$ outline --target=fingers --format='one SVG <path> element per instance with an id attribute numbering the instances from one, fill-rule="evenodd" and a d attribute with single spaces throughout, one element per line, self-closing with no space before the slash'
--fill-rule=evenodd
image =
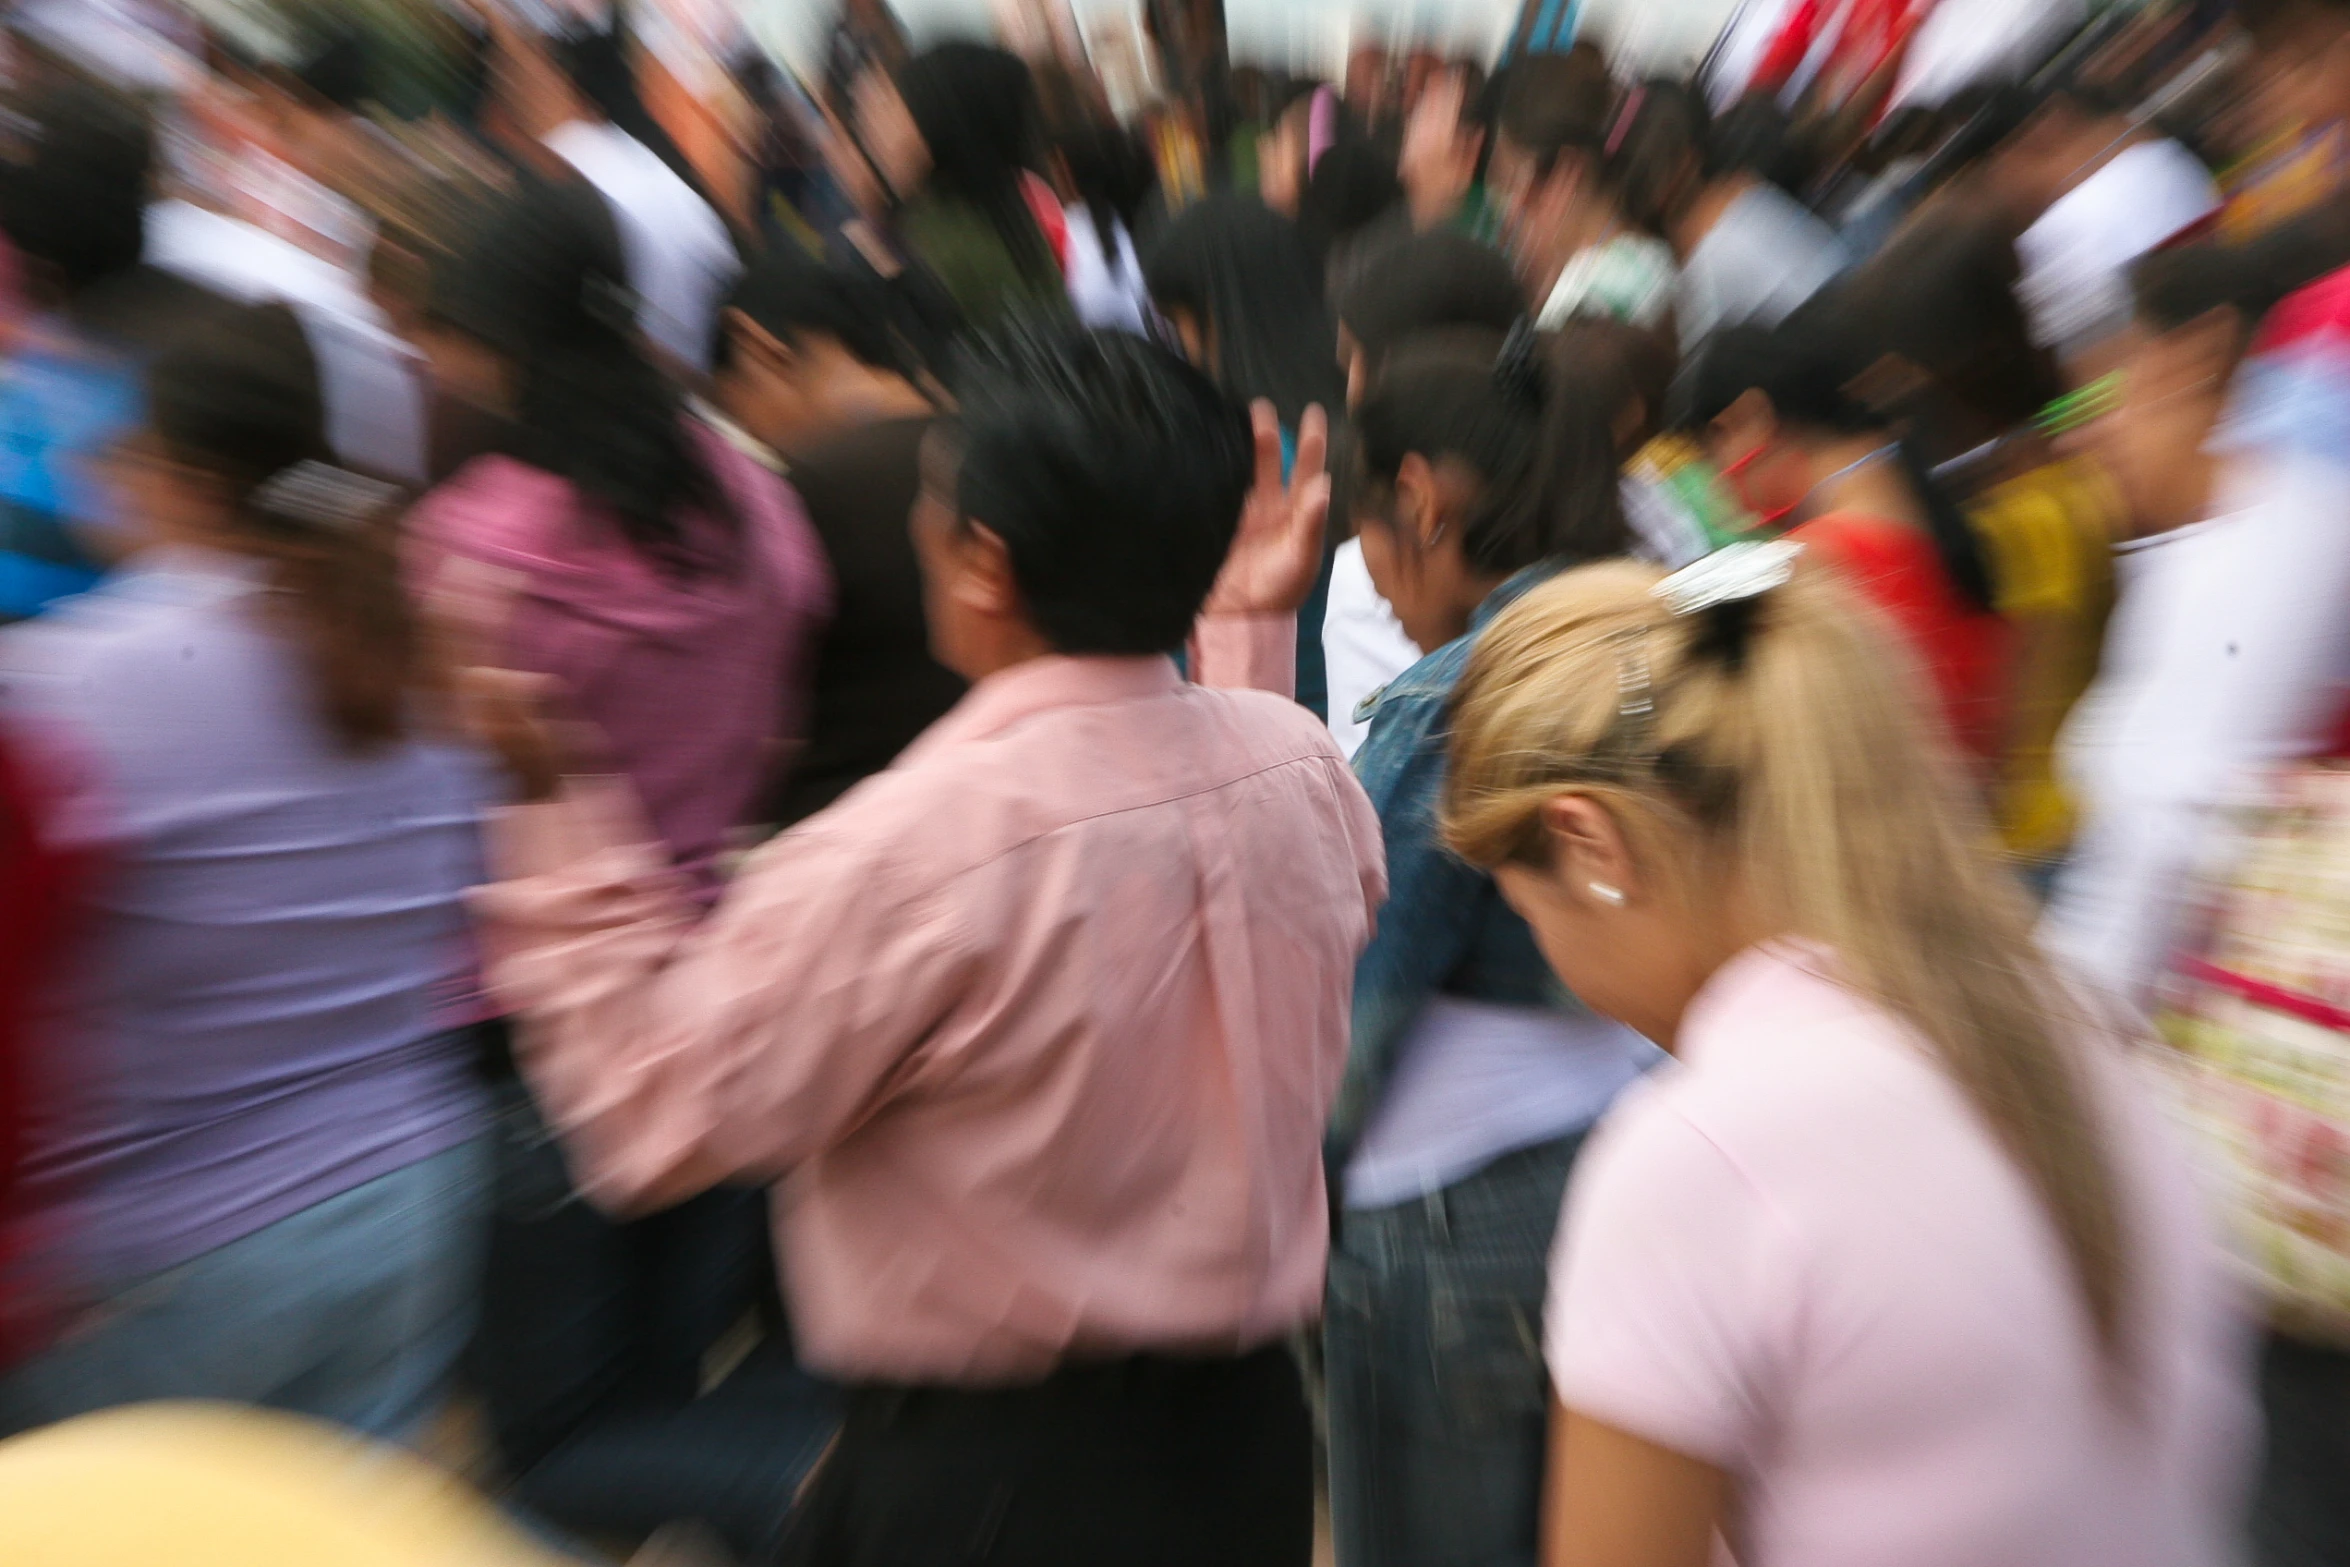
<path id="1" fill-rule="evenodd" d="M 1290 472 L 1290 484 L 1301 488 L 1310 481 L 1326 475 L 1329 423 L 1324 409 L 1317 404 L 1307 408 L 1300 424 L 1295 457 Z"/>
<path id="2" fill-rule="evenodd" d="M 1281 434 L 1277 412 L 1268 400 L 1258 399 L 1251 404 L 1250 412 L 1254 436 L 1255 470 L 1253 493 L 1261 495 L 1279 494 L 1283 484 L 1283 458 Z"/>

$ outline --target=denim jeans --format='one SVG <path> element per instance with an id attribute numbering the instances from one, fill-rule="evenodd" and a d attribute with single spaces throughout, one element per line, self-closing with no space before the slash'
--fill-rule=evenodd
<path id="1" fill-rule="evenodd" d="M 1542 1347 L 1542 1317 L 1550 1247 L 1570 1169 L 1584 1139 L 1580 1133 L 1508 1155 L 1441 1192 L 1393 1208 L 1343 1212 L 1329 1270 L 1324 1337 L 1329 1421 L 1331 1499 L 1339 1567 L 1528 1567 L 1535 1561 L 1550 1399 Z"/>
<path id="2" fill-rule="evenodd" d="M 780 1540 L 797 1489 L 837 1427 L 837 1396 L 796 1365 L 775 1286 L 765 1190 L 721 1187 L 657 1213 L 622 1222 L 602 1215 L 575 1193 L 560 1149 L 521 1083 L 496 1087 L 499 1126 L 494 1219 L 481 1326 L 469 1365 L 518 1506 L 562 1529 L 590 1535 L 637 1536 L 676 1521 L 705 1523 L 743 1560 L 766 1561 Z M 705 1356 L 753 1312 L 767 1320 L 768 1338 L 717 1387 L 704 1387 Z"/>
<path id="3" fill-rule="evenodd" d="M 2350 1560 L 2350 1353 L 2271 1334 L 2262 1348 L 2261 1389 L 2267 1428 L 2266 1456 L 2251 1512 L 2253 1567 L 2337 1567 Z"/>
<path id="4" fill-rule="evenodd" d="M 124 1404 L 161 1399 L 208 1399 L 257 1404 L 330 1420 L 383 1440 L 412 1441 L 437 1412 L 473 1327 L 486 1215 L 487 1141 L 475 1139 L 354 1188 L 114 1294 L 49 1350 L 0 1379 L 0 1435 Z"/>

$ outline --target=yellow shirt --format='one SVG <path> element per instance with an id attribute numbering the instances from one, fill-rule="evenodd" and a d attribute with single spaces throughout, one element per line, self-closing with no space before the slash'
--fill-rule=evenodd
<path id="1" fill-rule="evenodd" d="M 2094 678 L 2113 596 L 2111 553 L 2121 502 L 2102 469 L 2086 459 L 2064 459 L 2030 470 L 1983 493 L 1969 510 L 1991 558 L 1999 611 L 2014 627 L 2016 639 L 2008 738 L 1996 803 L 1997 825 L 2008 850 L 2022 860 L 2043 861 L 2062 855 L 2074 831 L 2074 807 L 2054 771 L 2055 740 L 2067 716 Z"/>
<path id="2" fill-rule="evenodd" d="M 0 1562 L 27 1567 L 521 1567 L 562 1567 L 566 1562 L 521 1537 L 462 1484 L 403 1451 L 370 1446 L 329 1427 L 292 1416 L 228 1405 L 186 1403 L 133 1406 L 74 1420 L 0 1443 Z"/>

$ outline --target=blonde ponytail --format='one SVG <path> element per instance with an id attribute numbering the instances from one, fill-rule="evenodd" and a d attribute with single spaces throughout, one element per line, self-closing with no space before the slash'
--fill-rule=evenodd
<path id="1" fill-rule="evenodd" d="M 1819 942 L 1838 953 L 1842 978 L 1929 1041 L 1943 1069 L 1995 1133 L 2055 1224 L 2096 1339 L 2114 1360 L 2123 1354 L 2126 1245 L 2117 1186 L 2075 1046 L 2090 1029 L 2034 943 L 2026 900 L 1983 845 L 1984 831 L 1947 746 L 1927 730 L 1921 680 L 1899 642 L 1863 603 L 1811 566 L 1748 607 L 1754 624 L 1724 650 L 1706 613 L 1678 617 L 1652 591 L 1660 574 L 1643 565 L 1612 563 L 1566 574 L 1530 594 L 1486 630 L 1457 692 L 1445 823 L 1449 844 L 1472 864 L 1550 864 L 1539 809 L 1559 793 L 1581 793 L 1605 805 L 1670 886 L 1736 889 L 1765 927 Z M 1645 685 L 1645 712 L 1621 693 Z"/>

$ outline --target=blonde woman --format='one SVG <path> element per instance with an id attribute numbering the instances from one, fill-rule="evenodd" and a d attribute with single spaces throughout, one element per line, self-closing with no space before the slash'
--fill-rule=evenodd
<path id="1" fill-rule="evenodd" d="M 2177 1567 L 2222 1561 L 2249 1423 L 2240 1335 L 2191 1187 L 2109 1040 L 2074 1009 L 2030 940 L 2026 909 L 1966 813 L 1958 773 L 1919 717 L 1929 710 L 1892 637 L 1791 543 L 1739 546 L 1668 580 L 1640 564 L 1595 565 L 1534 589 L 1489 628 L 1460 683 L 1446 815 L 1451 845 L 1494 877 L 1576 995 L 1647 1034 L 1679 1059 L 1620 1102 L 1578 1166 L 1553 1264 L 1547 1335 L 1556 1398 L 1542 1557 L 1548 1567 L 1703 1567 L 1722 1538 L 1745 1567 Z"/>

